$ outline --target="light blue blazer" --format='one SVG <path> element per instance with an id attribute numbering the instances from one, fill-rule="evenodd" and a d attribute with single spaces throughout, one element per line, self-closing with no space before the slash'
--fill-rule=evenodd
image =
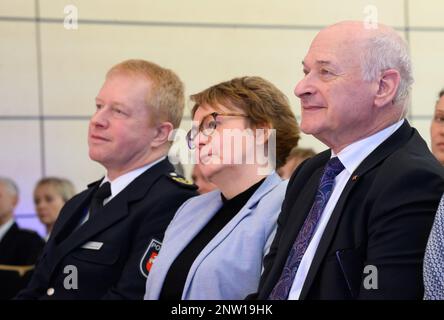
<path id="1" fill-rule="evenodd" d="M 271 173 L 238 213 L 207 245 L 197 257 L 189 270 L 182 295 L 182 300 L 215 300 L 244 299 L 248 294 L 256 292 L 262 270 L 262 261 L 270 246 L 276 230 L 276 223 L 284 197 L 288 180 L 283 181 L 276 173 Z M 190 199 L 181 206 L 166 231 L 161 250 L 150 271 L 146 285 L 145 300 L 158 300 L 167 273 L 171 265 L 182 251 L 207 224 L 222 206 L 221 194 L 219 189 Z"/>

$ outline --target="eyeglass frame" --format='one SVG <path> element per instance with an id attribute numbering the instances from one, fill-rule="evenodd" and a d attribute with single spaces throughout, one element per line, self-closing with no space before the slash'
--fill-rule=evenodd
<path id="1" fill-rule="evenodd" d="M 248 115 L 239 113 L 224 113 L 212 112 L 204 117 L 199 125 L 197 133 L 192 137 L 192 133 L 193 129 L 196 129 L 196 127 L 192 128 L 187 132 L 186 139 L 188 147 L 192 150 L 196 148 L 196 147 L 193 142 L 196 138 L 200 132 L 207 137 L 213 135 L 217 128 L 217 124 L 216 117 L 219 116 L 232 116 L 245 117 L 249 117 Z M 203 120 L 210 116 L 214 117 L 213 118 L 215 123 L 214 128 L 210 128 L 212 132 L 208 133 L 206 133 L 202 126 L 205 121 Z"/>

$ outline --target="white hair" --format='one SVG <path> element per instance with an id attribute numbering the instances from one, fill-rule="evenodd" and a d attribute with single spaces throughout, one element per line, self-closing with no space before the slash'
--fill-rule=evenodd
<path id="1" fill-rule="evenodd" d="M 365 81 L 374 81 L 380 76 L 381 72 L 390 69 L 394 69 L 398 71 L 400 75 L 400 82 L 394 99 L 394 103 L 401 103 L 405 107 L 409 97 L 412 85 L 414 81 L 412 73 L 411 60 L 406 42 L 396 34 L 385 33 L 383 34 L 379 33 L 367 39 L 362 55 L 362 61 L 363 77 Z"/>
<path id="2" fill-rule="evenodd" d="M 2 184 L 7 188 L 11 195 L 16 196 L 20 195 L 19 194 L 19 190 L 15 182 L 12 180 L 8 178 L 4 177 L 0 177 L 0 184 Z"/>

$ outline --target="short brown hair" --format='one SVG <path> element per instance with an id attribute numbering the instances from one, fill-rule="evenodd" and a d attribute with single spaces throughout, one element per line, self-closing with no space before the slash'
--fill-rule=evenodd
<path id="1" fill-rule="evenodd" d="M 36 189 L 41 186 L 45 185 L 49 185 L 53 186 L 57 193 L 61 196 L 64 201 L 65 202 L 72 198 L 75 194 L 75 190 L 74 186 L 71 181 L 68 180 L 68 179 L 56 177 L 47 177 L 39 180 L 36 185 L 35 189 Z"/>
<path id="2" fill-rule="evenodd" d="M 296 146 L 290 151 L 290 152 L 287 158 L 287 161 L 294 158 L 307 159 L 312 157 L 316 155 L 316 153 L 313 149 L 309 148 L 300 148 Z"/>
<path id="3" fill-rule="evenodd" d="M 287 98 L 281 91 L 268 81 L 260 77 L 255 76 L 249 77 L 245 77 L 235 78 L 229 81 L 223 82 L 213 86 L 197 94 L 191 95 L 191 100 L 195 103 L 191 113 L 193 117 L 198 108 L 205 103 L 216 108 L 218 103 L 228 108 L 236 107 L 244 111 L 253 125 L 259 125 L 268 124 L 271 128 L 276 130 L 276 169 L 285 164 L 287 156 L 292 148 L 298 143 L 299 137 L 299 130 L 298 125 Z"/>
<path id="4" fill-rule="evenodd" d="M 112 67 L 108 72 L 106 76 L 107 78 L 116 73 L 122 73 L 145 77 L 151 84 L 151 88 L 150 93 L 146 100 L 147 105 L 157 111 L 160 119 L 171 122 L 174 128 L 178 128 L 182 119 L 185 102 L 184 93 L 184 85 L 177 75 L 171 70 L 163 68 L 156 64 L 148 61 L 143 60 L 131 59 L 122 62 Z"/>

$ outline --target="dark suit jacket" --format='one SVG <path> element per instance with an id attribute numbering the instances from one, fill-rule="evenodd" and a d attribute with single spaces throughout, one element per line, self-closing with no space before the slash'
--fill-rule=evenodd
<path id="1" fill-rule="evenodd" d="M 16 223 L 14 223 L 0 242 L 0 265 L 13 267 L 24 266 L 31 266 L 35 264 L 45 244 L 44 240 L 36 233 L 29 230 L 19 229 Z M 21 275 L 18 271 L 0 270 L 0 300 L 10 299 L 14 297 L 19 291 L 25 287 L 29 280 L 33 270 L 31 270 Z"/>
<path id="2" fill-rule="evenodd" d="M 444 170 L 429 151 L 427 145 L 417 132 L 406 122 L 376 149 L 360 164 L 347 183 L 339 199 L 323 234 L 310 268 L 299 299 L 421 299 L 423 294 L 422 262 L 426 244 L 440 198 L 444 190 Z M 269 253 L 264 260 L 264 271 L 257 294 L 248 297 L 266 300 L 279 278 L 291 247 L 312 205 L 322 172 L 332 153 L 328 150 L 303 163 L 293 175 L 289 183 L 278 222 L 278 230 Z M 379 289 L 365 289 L 364 279 L 369 275 L 376 276 L 377 282 L 371 281 Z M 363 270 L 368 265 L 377 267 L 376 272 Z"/>
<path id="3" fill-rule="evenodd" d="M 87 189 L 66 203 L 62 210 L 28 287 L 18 295 L 17 299 L 143 299 L 146 280 L 145 257 L 153 240 L 161 242 L 165 230 L 176 211 L 184 201 L 197 194 L 195 186 L 185 184 L 169 174 L 175 170 L 168 160 L 163 160 L 139 176 L 85 223 L 63 240 L 73 224 L 78 224 L 87 210 L 92 196 L 100 184 L 100 180 L 92 184 Z M 100 249 L 81 248 L 91 242 L 102 244 Z M 77 268 L 77 289 L 72 289 L 74 272 L 71 266 Z M 67 290 L 64 281 L 69 283 Z"/>

